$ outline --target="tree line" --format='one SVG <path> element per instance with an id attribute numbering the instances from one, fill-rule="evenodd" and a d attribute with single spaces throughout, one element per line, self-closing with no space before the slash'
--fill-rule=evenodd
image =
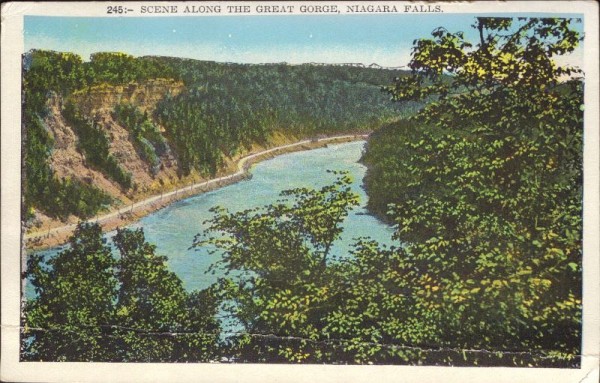
<path id="1" fill-rule="evenodd" d="M 205 174 L 214 174 L 220 167 L 225 156 L 235 155 L 243 148 L 248 149 L 253 143 L 266 144 L 275 131 L 298 137 L 307 137 L 312 135 L 373 130 L 383 122 L 415 111 L 419 104 L 408 102 L 396 106 L 380 91 L 380 87 L 388 82 L 395 76 L 403 75 L 402 71 L 395 71 L 331 66 L 319 67 L 308 65 L 293 66 L 281 64 L 261 65 L 223 64 L 173 58 L 151 57 L 146 59 L 174 68 L 189 88 L 177 97 L 168 97 L 158 105 L 155 115 L 156 119 L 165 129 L 165 136 L 172 145 L 179 161 L 181 174 L 188 174 L 193 168 Z"/>

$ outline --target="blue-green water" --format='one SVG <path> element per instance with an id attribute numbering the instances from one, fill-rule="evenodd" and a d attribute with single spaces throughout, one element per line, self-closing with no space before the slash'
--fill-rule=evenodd
<path id="1" fill-rule="evenodd" d="M 392 228 L 366 213 L 365 207 L 368 198 L 362 188 L 362 181 L 366 168 L 358 162 L 362 153 L 364 142 L 358 141 L 319 149 L 282 155 L 255 165 L 251 171 L 253 178 L 211 192 L 199 195 L 177 202 L 142 219 L 129 227 L 143 227 L 147 241 L 157 246 L 157 253 L 168 257 L 169 266 L 182 280 L 187 289 L 202 289 L 214 283 L 219 276 L 205 273 L 209 266 L 219 258 L 217 254 L 209 255 L 206 249 L 190 249 L 194 236 L 205 229 L 204 221 L 211 218 L 213 214 L 208 210 L 217 205 L 225 207 L 232 212 L 269 204 L 277 200 L 281 191 L 299 187 L 319 188 L 335 181 L 335 175 L 326 172 L 326 170 L 342 170 L 349 171 L 354 181 L 352 188 L 360 197 L 360 206 L 353 210 L 344 223 L 344 230 L 342 236 L 335 244 L 332 250 L 335 255 L 342 256 L 347 255 L 356 237 L 370 237 L 384 244 L 391 244 Z M 58 248 L 45 250 L 48 254 L 56 253 Z M 115 233 L 108 233 L 109 238 Z"/>

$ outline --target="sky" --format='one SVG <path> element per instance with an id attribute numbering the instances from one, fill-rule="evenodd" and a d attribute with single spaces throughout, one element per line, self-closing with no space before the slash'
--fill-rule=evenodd
<path id="1" fill-rule="evenodd" d="M 374 63 L 389 67 L 401 67 L 408 63 L 413 40 L 430 36 L 431 31 L 440 25 L 453 32 L 462 30 L 468 39 L 474 41 L 478 38 L 477 31 L 471 28 L 476 14 L 401 14 L 385 15 L 366 15 L 308 16 L 304 15 L 234 16 L 138 17 L 65 17 L 25 16 L 24 35 L 25 52 L 31 49 L 44 49 L 75 52 L 87 61 L 91 53 L 102 51 L 119 51 L 137 56 L 150 55 L 173 56 L 223 62 L 258 63 L 288 62 L 294 64 L 311 62 L 330 63 Z M 576 29 L 582 30 L 583 24 L 575 24 Z M 576 57 L 570 60 L 578 63 L 582 58 Z M 580 49 L 575 56 L 581 56 Z"/>

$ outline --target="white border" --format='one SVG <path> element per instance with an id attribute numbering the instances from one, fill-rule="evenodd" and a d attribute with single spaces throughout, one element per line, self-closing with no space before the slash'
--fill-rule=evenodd
<path id="1" fill-rule="evenodd" d="M 1 176 L 2 183 L 1 196 L 2 338 L 0 379 L 4 381 L 53 382 L 83 381 L 88 382 L 131 382 L 186 381 L 311 382 L 455 381 L 466 382 L 595 382 L 599 381 L 600 315 L 599 281 L 600 185 L 599 171 L 598 52 L 598 3 L 594 1 L 533 1 L 503 2 L 481 1 L 483 2 L 431 3 L 442 5 L 445 13 L 459 13 L 564 12 L 585 14 L 584 69 L 586 76 L 585 92 L 584 165 L 584 253 L 583 261 L 584 279 L 583 300 L 584 328 L 582 369 L 555 369 L 476 367 L 348 366 L 317 365 L 179 364 L 69 363 L 19 363 L 19 356 L 20 226 L 19 220 L 20 200 L 20 67 L 23 48 L 23 15 L 90 16 L 106 16 L 106 5 L 118 4 L 97 2 L 91 3 L 6 3 L 2 5 L 1 66 Z M 400 6 L 428 3 L 388 2 L 376 3 Z M 124 2 L 119 4 L 138 9 L 144 2 Z M 273 2 L 235 2 L 235 5 L 274 4 Z M 345 4 L 361 4 L 361 2 L 330 2 L 321 3 L 337 4 L 343 9 Z M 144 17 L 185 16 L 168 14 L 164 15 L 144 15 Z M 313 2 L 280 2 L 288 4 L 316 4 Z M 152 2 L 151 5 L 172 5 L 178 3 Z M 142 16 L 137 13 L 119 17 Z M 203 6 L 220 2 L 203 2 Z"/>

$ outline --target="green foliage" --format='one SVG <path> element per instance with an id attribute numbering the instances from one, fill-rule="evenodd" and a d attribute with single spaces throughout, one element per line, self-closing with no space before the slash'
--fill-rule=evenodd
<path id="1" fill-rule="evenodd" d="M 40 202 L 45 200 L 49 197 L 51 188 L 56 182 L 53 177 L 53 173 L 47 162 L 50 155 L 50 148 L 53 143 L 52 138 L 44 128 L 43 123 L 37 115 L 29 109 L 25 107 L 22 114 L 23 124 L 28 129 L 23 129 L 23 159 L 25 171 L 23 182 L 23 216 L 28 217 L 35 206 L 42 206 Z"/>
<path id="2" fill-rule="evenodd" d="M 219 336 L 219 326 L 214 317 L 218 306 L 212 291 L 208 290 L 190 294 L 185 291 L 179 278 L 166 267 L 166 257 L 155 255 L 155 246 L 145 242 L 143 230 L 119 230 L 113 239 L 121 256 L 118 273 L 120 285 L 116 307 L 116 318 L 123 356 L 123 361 L 140 362 L 206 361 L 214 359 L 217 341 Z"/>
<path id="3" fill-rule="evenodd" d="M 274 131 L 305 137 L 315 134 L 331 134 L 372 130 L 382 122 L 403 113 L 407 115 L 413 112 L 419 104 L 407 102 L 400 105 L 394 105 L 378 90 L 394 76 L 403 75 L 400 71 L 328 66 L 323 67 L 310 65 L 292 66 L 280 64 L 258 65 L 225 64 L 170 58 L 147 58 L 171 66 L 180 73 L 189 90 L 174 98 L 168 98 L 159 105 L 156 115 L 176 153 L 184 175 L 194 168 L 207 173 L 214 173 L 222 163 L 222 154 L 233 155 L 242 147 L 248 147 L 253 143 L 266 143 Z"/>
<path id="4" fill-rule="evenodd" d="M 403 276 L 388 287 L 382 286 L 367 293 L 361 288 L 354 293 L 357 298 L 378 303 L 377 309 L 393 309 L 368 328 L 367 334 L 380 333 L 382 328 L 394 329 L 404 345 L 434 344 L 455 352 L 431 351 L 415 358 L 426 363 L 540 365 L 576 366 L 579 362 L 581 335 L 582 143 L 583 84 L 575 79 L 559 80 L 578 71 L 555 64 L 553 57 L 572 51 L 580 38 L 565 19 L 500 19 L 478 18 L 474 26 L 480 33 L 480 40 L 473 50 L 461 33 L 451 33 L 442 28 L 433 31 L 433 39 L 418 40 L 414 48 L 411 78 L 397 80 L 389 90 L 397 100 L 417 99 L 434 94 L 440 95 L 411 120 L 389 125 L 371 139 L 364 160 L 370 167 L 366 185 L 370 198 L 369 207 L 397 224 L 396 237 L 406 248 L 388 253 L 372 245 L 358 249 L 357 268 L 376 270 L 375 274 Z M 345 321 L 356 321 L 364 315 L 363 305 L 344 312 Z M 377 278 L 357 274 L 356 286 L 373 286 Z M 393 306 L 388 306 L 383 296 L 393 297 L 400 291 Z M 404 317 L 411 323 L 411 328 L 393 318 Z M 469 352 L 462 355 L 459 350 L 489 350 Z M 356 339 L 369 339 L 357 332 Z"/>
<path id="5" fill-rule="evenodd" d="M 575 69 L 556 65 L 555 57 L 573 51 L 580 38 L 565 19 L 476 18 L 479 43 L 466 42 L 463 34 L 436 28 L 431 39 L 416 40 L 411 63 L 412 77 L 399 76 L 387 91 L 409 109 L 430 101 L 414 118 L 390 123 L 372 136 L 363 160 L 370 168 L 365 180 L 371 210 L 396 224 L 395 238 L 401 246 L 387 248 L 367 239 L 359 239 L 351 257 L 336 259 L 331 256 L 331 244 L 342 235 L 341 223 L 357 202 L 345 173 L 322 190 L 296 189 L 282 193 L 282 200 L 268 206 L 235 213 L 218 208 L 207 232 L 196 236 L 193 246 L 208 246 L 223 256 L 217 266 L 228 275 L 210 290 L 188 294 L 139 231 L 119 231 L 114 241 L 122 257 L 113 260 L 96 226 L 80 226 L 70 248 L 47 262 L 32 257 L 27 272 L 39 296 L 25 305 L 23 355 L 28 360 L 213 361 L 217 355 L 218 322 L 214 318 L 221 302 L 245 331 L 229 338 L 225 356 L 249 362 L 378 363 L 577 367 L 581 360 L 582 152 L 583 86 Z M 187 83 L 188 92 L 162 102 L 155 117 L 164 127 L 185 174 L 194 168 L 213 174 L 220 164 L 222 153 L 233 154 L 242 146 L 266 140 L 275 129 L 300 135 L 359 130 L 388 120 L 407 108 L 391 109 L 371 93 L 389 71 L 369 71 L 358 68 L 269 65 L 262 66 L 223 64 L 151 57 L 138 60 L 165 67 Z M 53 174 L 44 167 L 52 143 L 40 119 L 41 108 L 25 112 L 30 134 L 26 162 L 42 192 L 26 188 L 26 199 L 47 198 L 45 188 Z M 158 147 L 151 121 L 133 108 L 122 106 L 114 114 L 147 149 Z M 130 75 L 109 75 L 115 68 L 128 72 L 134 60 L 128 56 L 99 56 L 93 60 L 104 82 L 132 81 Z M 107 147 L 99 134 L 72 109 L 65 112 L 81 127 L 82 146 Z M 81 85 L 63 70 L 58 93 Z M 37 63 L 32 74 L 45 73 L 54 56 Z M 65 61 L 80 65 L 69 56 Z"/>
<path id="6" fill-rule="evenodd" d="M 143 58 L 139 58 L 120 52 L 99 52 L 91 54 L 90 61 L 84 64 L 88 83 L 90 85 L 106 83 L 115 85 L 141 81 L 154 78 L 165 78 L 178 79 L 176 71 L 158 61 L 151 61 Z"/>
<path id="7" fill-rule="evenodd" d="M 24 57 L 24 68 L 27 72 L 29 83 L 41 89 L 52 90 L 62 95 L 67 95 L 76 90 L 95 85 L 106 83 L 115 85 L 142 81 L 154 78 L 164 78 L 179 79 L 175 70 L 159 61 L 145 59 L 118 52 L 103 52 L 93 53 L 90 57 L 90 61 L 84 62 L 80 56 L 73 53 L 38 50 L 30 50 Z M 44 102 L 44 94 L 40 94 L 36 100 L 38 106 L 42 106 Z"/>
<path id="8" fill-rule="evenodd" d="M 99 225 L 81 223 L 69 241 L 69 248 L 46 261 L 39 256 L 32 256 L 28 261 L 28 269 L 24 276 L 33 284 L 37 297 L 26 302 L 23 319 L 22 359 L 33 361 L 97 361 L 142 362 L 195 362 L 213 360 L 218 349 L 219 324 L 215 317 L 218 307 L 217 295 L 211 289 L 186 293 L 179 278 L 165 267 L 166 258 L 155 254 L 155 247 L 146 243 L 142 230 L 119 230 L 113 240 L 121 256 L 116 260 L 103 239 Z"/>
<path id="9" fill-rule="evenodd" d="M 178 97 L 165 100 L 159 107 L 157 112 L 158 120 L 166 129 L 166 135 L 173 147 L 180 164 L 180 171 L 184 174 L 188 174 L 194 168 L 213 176 L 223 163 L 222 154 L 234 155 L 241 145 L 248 147 L 254 142 L 266 143 L 274 120 L 273 115 L 267 108 L 255 108 L 247 101 L 237 102 L 231 99 L 219 89 L 203 90 L 199 89 L 194 92 L 188 93 Z"/>
<path id="10" fill-rule="evenodd" d="M 139 154 L 150 166 L 153 174 L 157 173 L 161 164 L 159 156 L 167 152 L 169 148 L 165 139 L 160 132 L 157 126 L 151 121 L 146 113 L 142 113 L 135 106 L 128 104 L 118 104 L 115 108 L 112 114 L 116 121 L 129 130 L 131 138 Z"/>
<path id="11" fill-rule="evenodd" d="M 43 119 L 47 114 L 47 100 L 52 95 L 65 98 L 74 91 L 102 83 L 120 84 L 160 77 L 177 78 L 176 74 L 171 68 L 156 62 L 119 53 L 95 53 L 89 62 L 83 62 L 80 56 L 70 53 L 36 50 L 32 50 L 23 56 L 23 108 L 22 117 L 24 144 L 23 149 L 24 167 L 23 188 L 24 192 L 23 215 L 26 219 L 31 218 L 36 209 L 54 218 L 67 219 L 70 214 L 82 218 L 91 217 L 111 202 L 110 197 L 95 187 L 76 180 L 58 180 L 49 164 L 54 140 L 44 125 Z M 79 135 L 81 148 L 91 165 L 104 172 L 126 189 L 131 187 L 131 176 L 123 171 L 114 157 L 107 155 L 107 140 L 96 127 L 92 126 L 72 108 L 67 110 L 67 116 Z M 137 147 L 147 155 L 146 160 L 153 164 L 156 160 L 142 136 Z M 97 149 L 94 145 L 100 145 Z"/>
<path id="12" fill-rule="evenodd" d="M 27 301 L 24 310 L 24 332 L 22 356 L 26 360 L 71 361 L 110 360 L 113 349 L 111 345 L 111 320 L 114 315 L 113 303 L 117 295 L 117 281 L 114 276 L 115 260 L 112 256 L 109 248 L 103 242 L 99 226 L 95 225 L 81 224 L 76 230 L 69 242 L 70 248 L 47 261 L 47 266 L 43 266 L 43 260 L 38 256 L 32 256 L 28 261 L 28 267 L 25 277 L 29 278 L 38 296 L 35 300 Z"/>
<path id="13" fill-rule="evenodd" d="M 87 120 L 80 114 L 75 105 L 71 103 L 67 103 L 63 112 L 63 116 L 78 136 L 78 140 L 79 149 L 85 156 L 87 163 L 92 167 L 104 172 L 107 176 L 115 181 L 124 189 L 128 189 L 132 186 L 131 175 L 122 169 L 113 155 L 109 153 L 110 142 L 100 127 L 94 122 Z"/>
<path id="14" fill-rule="evenodd" d="M 61 95 L 65 95 L 84 86 L 86 82 L 81 57 L 72 53 L 48 51 L 34 50 L 23 56 L 23 65 L 24 71 L 23 88 L 25 91 L 25 104 L 28 109 L 39 113 L 44 110 L 48 94 L 48 92 L 53 91 Z"/>
<path id="15" fill-rule="evenodd" d="M 48 196 L 42 196 L 41 200 L 51 202 L 50 206 L 46 207 L 45 211 L 51 216 L 66 219 L 71 214 L 84 218 L 89 218 L 94 216 L 99 211 L 105 208 L 112 200 L 109 196 L 97 188 L 74 179 L 67 178 L 59 180 L 52 180 L 48 186 Z"/>
<path id="16" fill-rule="evenodd" d="M 234 357 L 242 361 L 295 362 L 318 361 L 325 360 L 324 352 L 331 352 L 328 347 L 321 347 L 320 342 L 327 339 L 322 329 L 326 326 L 324 319 L 344 291 L 340 282 L 343 274 L 338 261 L 330 258 L 331 245 L 342 233 L 341 224 L 351 209 L 358 204 L 358 197 L 349 188 L 350 178 L 342 172 L 334 184 L 315 190 L 300 188 L 281 193 L 284 199 L 275 204 L 231 214 L 223 208 L 212 209 L 217 215 L 211 220 L 208 231 L 195 237 L 194 246 L 209 246 L 222 254 L 222 259 L 215 267 L 222 267 L 227 274 L 232 273 L 236 278 L 221 278 L 220 290 L 227 302 L 226 309 L 243 325 L 245 332 L 230 339 Z"/>
<path id="17" fill-rule="evenodd" d="M 53 138 L 44 125 L 43 117 L 47 114 L 46 101 L 51 94 L 65 94 L 81 86 L 85 82 L 82 78 L 81 59 L 74 54 L 43 51 L 34 51 L 24 57 L 23 96 L 24 100 L 22 112 L 23 148 L 24 175 L 23 180 L 23 217 L 27 219 L 31 218 L 36 208 L 51 217 L 66 220 L 71 214 L 84 218 L 92 216 L 105 207 L 111 201 L 110 197 L 95 187 L 70 179 L 57 179 L 49 164 L 49 160 L 53 145 Z"/>

